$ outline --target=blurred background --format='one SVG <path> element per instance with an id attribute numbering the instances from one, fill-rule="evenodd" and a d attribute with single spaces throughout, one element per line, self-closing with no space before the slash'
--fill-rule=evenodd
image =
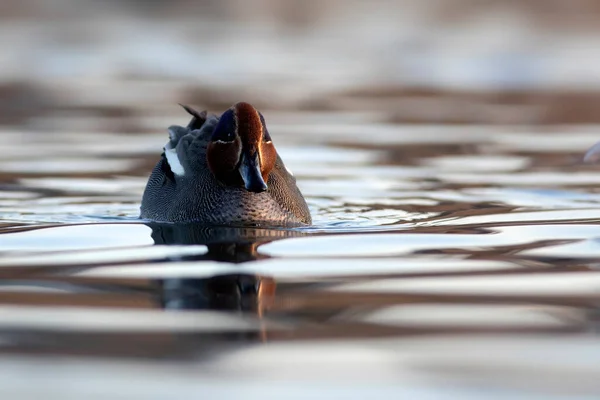
<path id="1" fill-rule="evenodd" d="M 600 0 L 19 0 L 0 3 L 0 398 L 123 399 L 183 398 L 203 395 L 222 398 L 327 398 L 404 397 L 414 399 L 599 399 L 600 263 L 600 174 L 597 166 L 581 164 L 582 153 L 600 138 Z M 277 150 L 295 175 L 313 216 L 314 225 L 300 229 L 233 232 L 158 227 L 138 220 L 140 197 L 167 138 L 166 127 L 190 121 L 177 102 L 219 114 L 238 101 L 250 101 L 264 114 Z"/>
<path id="2" fill-rule="evenodd" d="M 600 14 L 600 2 L 593 0 L 486 0 L 482 1 L 462 0 L 379 0 L 371 2 L 351 0 L 245 0 L 159 1 L 25 0 L 0 4 L 2 53 L 0 57 L 0 108 L 3 122 L 27 122 L 36 127 L 33 117 L 110 114 L 124 123 L 135 121 L 131 116 L 155 113 L 155 109 L 185 102 L 220 110 L 241 98 L 267 108 L 284 109 L 377 111 L 399 122 L 484 123 L 528 123 L 599 122 L 597 90 L 600 83 L 600 51 L 597 21 Z M 64 120 L 53 120 L 51 128 L 63 129 Z"/>

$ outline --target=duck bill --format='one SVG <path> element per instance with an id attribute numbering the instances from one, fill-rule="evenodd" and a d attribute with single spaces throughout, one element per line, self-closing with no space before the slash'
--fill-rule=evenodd
<path id="1" fill-rule="evenodd" d="M 239 170 L 241 176 L 244 182 L 245 187 L 248 191 L 258 193 L 263 192 L 267 190 L 267 185 L 262 176 L 260 169 L 260 163 L 258 157 L 258 152 L 255 152 L 254 155 L 243 154 Z"/>

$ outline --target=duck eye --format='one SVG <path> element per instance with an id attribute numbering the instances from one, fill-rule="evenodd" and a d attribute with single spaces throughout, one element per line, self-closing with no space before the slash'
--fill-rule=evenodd
<path id="1" fill-rule="evenodd" d="M 235 133 L 231 131 L 223 131 L 221 132 L 215 132 L 212 139 L 213 141 L 230 142 L 234 141 L 235 137 Z"/>
<path id="2" fill-rule="evenodd" d="M 263 135 L 263 139 L 262 137 L 263 142 L 268 143 L 272 142 L 270 135 L 267 129 L 265 120 L 262 114 L 260 112 L 259 114 L 260 120 L 262 125 Z"/>
<path id="3" fill-rule="evenodd" d="M 236 134 L 236 123 L 232 112 L 227 112 L 222 115 L 216 127 L 211 138 L 212 141 L 227 142 L 231 142 L 235 140 Z"/>
<path id="4" fill-rule="evenodd" d="M 264 129 L 263 140 L 265 143 L 269 143 L 272 142 L 270 135 L 266 129 Z"/>

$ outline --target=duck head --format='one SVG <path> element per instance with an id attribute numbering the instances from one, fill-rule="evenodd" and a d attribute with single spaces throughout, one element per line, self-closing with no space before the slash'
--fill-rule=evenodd
<path id="1" fill-rule="evenodd" d="M 207 148 L 207 160 L 209 168 L 213 174 L 218 180 L 227 185 L 242 185 L 251 192 L 259 193 L 267 190 L 268 177 L 275 165 L 277 153 L 267 130 L 264 118 L 251 104 L 241 102 L 236 104 L 231 108 L 223 113 L 214 130 Z"/>

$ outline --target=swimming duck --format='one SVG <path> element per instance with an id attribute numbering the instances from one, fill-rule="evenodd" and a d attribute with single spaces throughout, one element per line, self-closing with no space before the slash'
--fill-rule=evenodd
<path id="1" fill-rule="evenodd" d="M 285 166 L 274 146 L 263 116 L 250 104 L 241 101 L 223 113 L 221 118 L 181 105 L 193 117 L 186 127 L 178 126 L 169 126 L 169 140 L 165 146 L 160 160 L 153 169 L 144 192 L 141 205 L 141 218 L 163 222 L 195 222 L 214 225 L 247 224 L 261 223 L 279 226 L 311 223 L 310 212 L 293 176 Z"/>

